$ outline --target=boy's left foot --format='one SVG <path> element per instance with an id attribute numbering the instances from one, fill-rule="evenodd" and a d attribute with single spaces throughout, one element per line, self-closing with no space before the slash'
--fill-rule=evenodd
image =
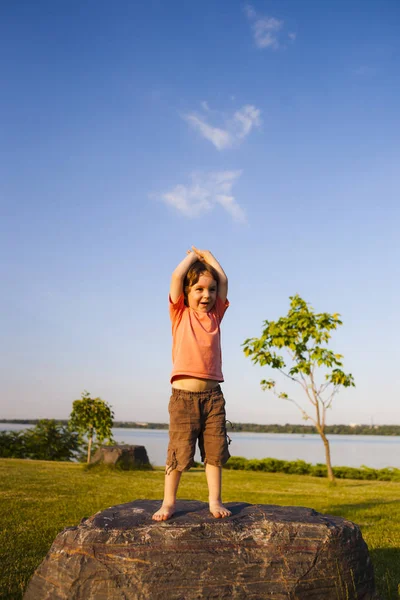
<path id="1" fill-rule="evenodd" d="M 209 509 L 212 514 L 215 518 L 224 518 L 229 517 L 232 513 L 220 502 L 210 502 L 209 505 Z"/>

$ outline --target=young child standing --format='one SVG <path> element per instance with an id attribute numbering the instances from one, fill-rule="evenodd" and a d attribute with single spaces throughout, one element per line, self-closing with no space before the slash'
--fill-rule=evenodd
<path id="1" fill-rule="evenodd" d="M 168 452 L 166 466 L 164 497 L 162 506 L 153 516 L 153 520 L 162 521 L 171 518 L 175 510 L 176 496 L 181 474 L 193 465 L 196 443 L 198 439 L 202 459 L 204 463 L 209 493 L 209 509 L 215 518 L 224 518 L 232 513 L 223 505 L 221 497 L 222 467 L 229 457 L 226 426 L 225 402 L 219 383 L 223 381 L 220 336 L 220 323 L 229 304 L 227 297 L 228 279 L 222 268 L 211 252 L 192 247 L 185 259 L 177 266 L 172 275 L 170 289 L 169 306 L 172 325 L 173 345 L 172 351 L 173 367 L 171 377 L 172 393 L 169 405 L 170 420 Z"/>

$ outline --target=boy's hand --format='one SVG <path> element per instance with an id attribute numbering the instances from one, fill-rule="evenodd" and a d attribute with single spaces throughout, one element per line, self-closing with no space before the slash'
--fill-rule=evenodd
<path id="1" fill-rule="evenodd" d="M 200 261 L 210 263 L 210 259 L 212 256 L 211 252 L 207 250 L 202 250 L 198 249 L 194 246 L 192 246 L 193 253 L 194 251 Z"/>

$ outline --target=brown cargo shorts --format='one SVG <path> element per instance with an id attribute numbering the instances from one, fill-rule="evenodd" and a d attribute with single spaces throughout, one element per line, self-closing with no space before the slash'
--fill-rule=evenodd
<path id="1" fill-rule="evenodd" d="M 174 470 L 183 471 L 190 469 L 194 462 L 196 442 L 198 440 L 202 461 L 206 464 L 221 466 L 225 464 L 230 456 L 228 449 L 228 438 L 226 430 L 226 423 L 225 402 L 221 388 L 218 384 L 214 389 L 198 392 L 193 392 L 172 388 L 172 393 L 169 405 L 170 420 L 169 431 L 169 442 L 166 466 L 166 474 Z"/>

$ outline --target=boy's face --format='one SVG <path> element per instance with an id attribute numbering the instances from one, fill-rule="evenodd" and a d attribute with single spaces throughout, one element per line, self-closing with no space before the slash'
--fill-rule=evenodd
<path id="1" fill-rule="evenodd" d="M 198 281 L 190 289 L 187 298 L 189 307 L 200 312 L 209 312 L 213 307 L 216 301 L 217 293 L 217 284 L 215 280 L 208 274 L 201 274 Z"/>

